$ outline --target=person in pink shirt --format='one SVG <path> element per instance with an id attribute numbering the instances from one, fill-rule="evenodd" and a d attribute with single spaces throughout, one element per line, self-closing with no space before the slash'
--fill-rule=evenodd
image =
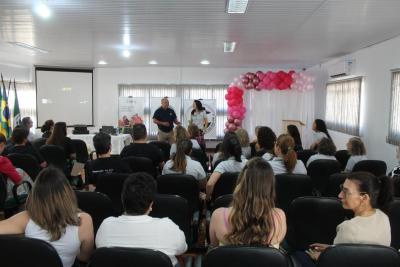
<path id="1" fill-rule="evenodd" d="M 22 179 L 19 173 L 18 173 L 16 169 L 8 158 L 4 156 L 0 156 L 0 173 L 17 185 L 21 183 Z M 5 147 L 6 143 L 6 139 L 4 135 L 0 133 L 0 154 L 2 153 Z"/>

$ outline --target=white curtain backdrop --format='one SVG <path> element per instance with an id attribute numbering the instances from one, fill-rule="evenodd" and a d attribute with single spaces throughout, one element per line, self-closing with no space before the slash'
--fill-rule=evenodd
<path id="1" fill-rule="evenodd" d="M 281 91 L 277 90 L 268 91 L 262 90 L 263 91 L 250 90 L 245 93 L 244 101 L 247 109 L 246 116 L 244 123 L 244 127 L 248 130 L 250 136 L 254 136 L 254 128 L 257 126 L 268 126 L 275 132 L 277 136 L 282 133 L 286 133 L 286 129 L 282 130 L 283 120 L 298 120 L 304 123 L 302 139 L 303 147 L 308 148 L 311 144 L 313 139 L 311 127 L 314 120 L 314 91 L 301 92 L 292 90 L 285 90 Z"/>

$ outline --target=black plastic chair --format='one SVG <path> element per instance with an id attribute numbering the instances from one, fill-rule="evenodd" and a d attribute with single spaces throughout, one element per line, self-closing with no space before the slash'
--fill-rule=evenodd
<path id="1" fill-rule="evenodd" d="M 96 192 L 100 192 L 108 196 L 112 200 L 114 210 L 118 215 L 122 214 L 123 209 L 122 205 L 121 198 L 122 189 L 124 182 L 129 175 L 130 174 L 107 173 L 98 176 L 96 186 Z"/>
<path id="2" fill-rule="evenodd" d="M 89 154 L 88 152 L 86 143 L 82 140 L 76 139 L 71 139 L 72 143 L 75 148 L 76 154 L 76 160 L 81 163 L 86 163 L 89 159 Z"/>
<path id="3" fill-rule="evenodd" d="M 394 193 L 395 197 L 400 197 L 400 176 L 395 176 L 393 177 L 393 181 Z"/>
<path id="4" fill-rule="evenodd" d="M 336 234 L 336 227 L 345 220 L 347 213 L 342 207 L 340 200 L 335 198 L 311 197 L 301 197 L 294 200 L 290 206 L 288 214 L 288 233 L 287 231 L 286 239 L 291 247 L 297 250 L 304 250 L 308 249 L 310 244 L 315 243 L 332 244 Z"/>
<path id="5" fill-rule="evenodd" d="M 193 160 L 198 161 L 202 166 L 205 171 L 207 171 L 208 167 L 207 164 L 208 160 L 207 155 L 202 149 L 192 149 L 190 156 Z"/>
<path id="6" fill-rule="evenodd" d="M 45 145 L 40 148 L 40 153 L 45 161 L 46 161 L 48 165 L 51 165 L 60 169 L 65 172 L 68 169 L 67 164 L 67 160 L 65 152 L 63 148 L 59 146 L 53 145 Z"/>
<path id="7" fill-rule="evenodd" d="M 279 250 L 274 248 L 266 247 L 233 246 L 221 246 L 211 250 L 206 254 L 204 262 L 204 267 L 219 267 L 223 266 L 236 267 L 264 267 L 268 266 L 279 267 L 289 267 L 289 261 L 288 257 Z"/>
<path id="8" fill-rule="evenodd" d="M 215 200 L 211 210 L 210 209 L 210 214 L 212 214 L 216 209 L 224 207 L 225 208 L 230 207 L 233 199 L 233 194 L 226 194 L 228 195 L 223 195 L 219 197 L 216 199 Z"/>
<path id="9" fill-rule="evenodd" d="M 169 257 L 165 254 L 159 251 L 154 250 L 150 249 L 138 248 L 105 247 L 103 247 L 95 250 L 87 267 L 111 267 L 109 266 L 118 267 L 161 267 L 172 267 L 172 263 Z"/>
<path id="10" fill-rule="evenodd" d="M 310 163 L 310 164 L 307 169 L 308 174 L 311 178 L 313 184 L 313 188 L 316 190 L 317 194 L 321 194 L 324 195 L 328 182 L 329 176 L 336 173 L 340 173 L 341 171 L 341 167 L 339 162 L 335 160 L 319 159 L 321 160 L 316 160 Z"/>
<path id="11" fill-rule="evenodd" d="M 192 244 L 194 239 L 192 234 L 190 210 L 187 200 L 182 197 L 177 195 L 173 195 L 157 194 L 153 203 L 152 210 L 149 215 L 153 217 L 162 218 L 167 217 L 177 224 L 181 230 L 185 233 L 186 241 L 189 246 Z"/>
<path id="12" fill-rule="evenodd" d="M 34 182 L 36 178 L 41 169 L 39 164 L 38 162 L 32 155 L 26 154 L 12 153 L 14 154 L 10 154 L 7 156 L 14 166 L 23 170 L 28 174 Z"/>
<path id="13" fill-rule="evenodd" d="M 23 186 L 29 191 L 31 190 L 32 186 L 29 182 L 25 181 L 24 181 L 18 185 L 14 185 L 12 189 L 13 198 L 7 199 L 7 179 L 4 175 L 0 174 L 0 211 L 4 211 L 5 218 L 8 218 L 22 210 L 24 210 L 24 205 L 28 195 L 27 194 L 19 195 L 17 193 L 17 189 L 22 186 Z"/>
<path id="14" fill-rule="evenodd" d="M 348 160 L 350 157 L 350 155 L 347 150 L 338 150 L 335 154 L 336 159 L 337 159 L 341 166 L 341 170 L 344 171 L 347 164 Z"/>
<path id="15" fill-rule="evenodd" d="M 391 227 L 391 246 L 397 249 L 397 250 L 400 249 L 400 199 L 395 199 L 395 200 L 391 205 L 388 216 L 389 216 L 390 223 Z"/>
<path id="16" fill-rule="evenodd" d="M 163 153 L 163 158 L 165 162 L 169 160 L 170 158 L 170 150 L 171 146 L 170 144 L 166 142 L 157 141 L 153 141 L 149 143 L 152 144 L 158 147 Z"/>
<path id="17" fill-rule="evenodd" d="M 376 245 L 354 244 L 342 244 L 329 247 L 321 254 L 317 263 L 317 267 L 384 267 L 396 267 L 400 266 L 400 254 L 392 248 L 384 246 Z"/>
<path id="18" fill-rule="evenodd" d="M 157 177 L 157 172 L 156 168 L 153 164 L 152 160 L 148 158 L 143 157 L 139 157 L 132 156 L 121 159 L 127 163 L 133 173 L 138 172 L 145 172 L 149 174 L 155 178 Z"/>
<path id="19" fill-rule="evenodd" d="M 375 176 L 379 176 L 386 175 L 387 170 L 387 166 L 385 162 L 380 160 L 362 160 L 354 165 L 353 170 L 353 172 L 362 171 L 369 172 L 375 175 Z"/>
<path id="20" fill-rule="evenodd" d="M 327 186 L 323 196 L 330 197 L 335 197 L 337 198 L 341 190 L 340 187 L 345 181 L 348 176 L 349 178 L 349 173 L 337 173 L 329 176 Z"/>
<path id="21" fill-rule="evenodd" d="M 31 238 L 24 237 L 20 236 L 0 235 L 0 258 L 1 266 L 14 267 L 28 266 L 31 267 L 41 267 L 45 266 L 58 267 L 63 267 L 62 262 L 57 252 L 52 245 L 42 240 Z"/>
<path id="22" fill-rule="evenodd" d="M 299 197 L 312 196 L 312 185 L 310 176 L 299 174 L 279 174 L 275 176 L 276 200 L 276 205 L 287 213 L 289 209 L 290 203 L 295 199 Z"/>
<path id="23" fill-rule="evenodd" d="M 40 148 L 46 144 L 47 138 L 40 138 L 33 140 L 31 143 L 36 150 L 39 151 L 40 151 Z"/>
<path id="24" fill-rule="evenodd" d="M 98 192 L 75 191 L 75 192 L 77 198 L 78 206 L 82 211 L 86 212 L 91 215 L 93 221 L 94 233 L 96 234 L 98 229 L 103 221 L 105 219 L 111 216 L 115 216 L 116 214 L 113 207 L 113 203 L 110 198 L 106 195 Z"/>
<path id="25" fill-rule="evenodd" d="M 317 153 L 313 150 L 309 150 L 305 149 L 307 150 L 298 151 L 297 154 L 297 159 L 302 160 L 300 161 L 304 161 L 303 162 L 306 167 L 307 162 L 312 155 L 316 154 Z"/>
<path id="26" fill-rule="evenodd" d="M 219 197 L 220 196 L 228 194 L 232 194 L 236 186 L 237 181 L 239 174 L 240 173 L 231 173 L 227 172 L 222 174 L 214 186 L 213 192 L 212 193 L 211 200 L 213 201 Z"/>

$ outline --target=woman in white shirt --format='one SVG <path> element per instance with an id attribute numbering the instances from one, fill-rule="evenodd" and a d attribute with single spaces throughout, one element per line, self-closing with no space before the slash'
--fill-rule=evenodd
<path id="1" fill-rule="evenodd" d="M 350 155 L 351 155 L 347 163 L 345 168 L 345 172 L 351 172 L 353 169 L 355 164 L 363 160 L 367 160 L 366 151 L 364 144 L 360 138 L 358 137 L 354 137 L 350 138 L 347 144 L 347 149 Z"/>
<path id="2" fill-rule="evenodd" d="M 336 152 L 336 147 L 333 142 L 329 139 L 327 138 L 323 138 L 320 142 L 317 149 L 318 154 L 312 155 L 307 162 L 306 166 L 309 167 L 309 166 L 313 161 L 321 159 L 332 160 L 338 161 L 337 160 L 335 156 L 334 156 Z"/>
<path id="3" fill-rule="evenodd" d="M 189 124 L 194 124 L 202 131 L 208 127 L 208 123 L 207 114 L 205 109 L 202 105 L 201 101 L 199 100 L 194 100 L 193 105 L 193 110 L 192 110 L 190 119 Z"/>
<path id="4" fill-rule="evenodd" d="M 324 138 L 332 139 L 328 132 L 326 124 L 323 120 L 319 119 L 315 119 L 314 123 L 313 121 L 312 129 L 314 132 L 314 141 L 312 145 L 310 147 L 311 150 L 316 150 L 320 141 Z"/>
<path id="5" fill-rule="evenodd" d="M 174 128 L 174 142 L 171 146 L 170 151 L 170 156 L 173 156 L 174 153 L 176 153 L 176 144 L 183 140 L 191 138 L 190 137 L 188 132 L 183 126 L 179 125 Z M 193 145 L 193 149 L 201 149 L 201 148 L 198 142 L 194 139 L 190 139 Z"/>
<path id="6" fill-rule="evenodd" d="M 40 172 L 36 179 L 33 187 L 27 199 L 26 206 L 26 211 L 21 212 L 6 220 L 0 222 L 0 234 L 23 234 L 27 237 L 41 239 L 51 244 L 56 250 L 60 257 L 64 267 L 71 267 L 74 263 L 76 257 L 81 261 L 86 262 L 90 259 L 94 244 L 93 224 L 90 215 L 79 211 L 75 194 L 72 189 L 66 177 L 60 170 L 50 167 Z"/>
<path id="7" fill-rule="evenodd" d="M 391 232 L 390 223 L 388 217 L 385 213 L 387 212 L 391 202 L 393 201 L 392 188 L 392 184 L 389 177 L 378 177 L 366 172 L 356 172 L 349 175 L 342 186 L 339 196 L 344 209 L 348 209 L 354 212 L 354 218 L 343 222 L 337 228 L 337 234 L 334 240 L 334 244 L 348 243 L 361 244 L 373 244 L 386 246 L 390 246 L 391 240 Z M 329 245 L 316 243 L 311 245 L 308 253 L 312 259 L 317 260 L 321 252 L 325 250 Z"/>
<path id="8" fill-rule="evenodd" d="M 269 161 L 270 164 L 273 170 L 275 175 L 280 174 L 286 173 L 293 174 L 307 174 L 307 171 L 302 161 L 297 159 L 297 154 L 294 149 L 295 145 L 294 139 L 290 135 L 286 134 L 283 134 L 278 137 L 274 149 L 276 157 Z"/>

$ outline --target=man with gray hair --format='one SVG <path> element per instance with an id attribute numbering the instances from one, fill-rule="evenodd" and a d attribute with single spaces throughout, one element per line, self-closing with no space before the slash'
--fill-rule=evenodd
<path id="1" fill-rule="evenodd" d="M 174 140 L 173 139 L 173 133 L 174 123 L 179 126 L 180 122 L 177 119 L 176 113 L 173 109 L 169 108 L 169 102 L 168 97 L 164 97 L 161 101 L 161 107 L 158 108 L 155 112 L 153 116 L 153 121 L 158 127 L 158 140 L 161 141 L 166 141 L 172 144 Z"/>

